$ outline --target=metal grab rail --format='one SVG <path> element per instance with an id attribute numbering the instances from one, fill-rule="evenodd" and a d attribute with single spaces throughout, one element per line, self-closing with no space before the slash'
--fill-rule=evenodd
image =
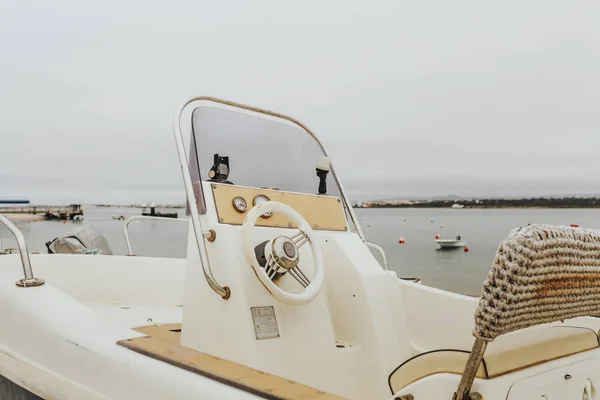
<path id="1" fill-rule="evenodd" d="M 16 285 L 20 287 L 27 287 L 40 286 L 44 284 L 44 280 L 36 278 L 33 275 L 30 258 L 25 239 L 21 231 L 7 218 L 3 215 L 0 214 L 0 221 L 13 235 L 17 243 L 23 267 L 24 279 L 17 280 Z"/>
<path id="2" fill-rule="evenodd" d="M 189 219 L 176 218 L 172 218 L 152 216 L 133 216 L 128 218 L 125 222 L 124 228 L 124 232 L 127 244 L 128 251 L 128 255 L 132 256 L 133 254 L 131 245 L 128 232 L 128 228 L 129 224 L 135 220 L 145 220 L 176 221 L 180 221 L 189 222 Z"/>
<path id="3" fill-rule="evenodd" d="M 382 248 L 379 246 L 375 244 L 368 242 L 366 242 L 367 246 L 378 251 L 382 259 L 383 264 L 383 268 L 386 270 L 388 270 L 387 260 L 384 252 Z"/>
<path id="4" fill-rule="evenodd" d="M 127 244 L 128 250 L 128 255 L 133 256 L 135 255 L 132 251 L 131 245 L 128 232 L 128 227 L 131 222 L 135 220 L 158 220 L 167 222 L 168 221 L 180 221 L 189 223 L 189 219 L 179 218 L 174 218 L 151 216 L 133 216 L 128 218 L 125 222 L 124 228 L 124 232 Z M 210 239 L 216 235 L 214 231 L 210 230 L 211 231 L 203 231 L 203 236 L 211 241 Z"/>
<path id="5" fill-rule="evenodd" d="M 213 274 L 207 254 L 207 250 L 203 235 L 201 235 L 202 229 L 198 211 L 196 206 L 197 202 L 194 193 L 189 169 L 189 163 L 183 142 L 183 135 L 181 127 L 181 118 L 185 109 L 191 103 L 197 100 L 207 99 L 199 96 L 199 98 L 193 98 L 184 103 L 182 107 L 178 108 L 175 114 L 173 125 L 173 129 L 179 161 L 190 211 L 190 217 L 195 237 L 201 264 L 206 281 L 213 291 L 226 300 L 230 298 L 231 292 L 229 287 L 220 285 L 216 280 Z"/>

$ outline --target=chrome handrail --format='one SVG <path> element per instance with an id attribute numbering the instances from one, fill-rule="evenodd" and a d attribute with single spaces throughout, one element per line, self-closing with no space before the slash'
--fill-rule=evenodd
<path id="1" fill-rule="evenodd" d="M 367 246 L 378 251 L 382 259 L 383 264 L 383 268 L 386 270 L 388 270 L 387 260 L 385 254 L 384 250 L 379 246 L 373 243 L 367 242 L 366 241 Z"/>
<path id="2" fill-rule="evenodd" d="M 201 264 L 205 278 L 210 287 L 219 295 L 226 300 L 230 297 L 231 292 L 229 287 L 220 285 L 216 280 L 212 272 L 207 254 L 207 250 L 203 235 L 199 234 L 203 231 L 196 205 L 197 204 L 193 190 L 188 161 L 183 142 L 183 135 L 181 129 L 181 117 L 184 111 L 189 104 L 198 98 L 193 98 L 185 103 L 183 106 L 176 111 L 173 124 L 173 128 L 180 166 L 183 176 L 184 185 L 191 215 L 190 217 L 195 237 Z"/>
<path id="3" fill-rule="evenodd" d="M 172 221 L 178 221 L 189 222 L 189 219 L 176 218 L 172 218 L 153 216 L 131 216 L 125 221 L 124 228 L 124 232 L 127 244 L 128 251 L 128 255 L 132 256 L 133 254 L 131 245 L 128 232 L 128 228 L 129 224 L 135 220 L 149 220 Z"/>
<path id="4" fill-rule="evenodd" d="M 17 243 L 23 267 L 24 279 L 17 280 L 16 285 L 20 287 L 27 287 L 40 286 L 44 284 L 44 280 L 36 278 L 33 275 L 30 258 L 25 239 L 21 231 L 7 218 L 4 215 L 0 214 L 0 221 L 13 235 Z"/>
<path id="5" fill-rule="evenodd" d="M 135 220 L 159 220 L 167 222 L 168 221 L 176 221 L 189 222 L 189 220 L 184 218 L 173 218 L 153 216 L 133 216 L 128 218 L 125 222 L 124 228 L 124 232 L 127 244 L 128 250 L 128 256 L 134 256 L 129 238 L 128 227 L 131 222 Z M 203 236 L 211 241 L 214 240 L 216 234 L 213 229 L 209 231 L 203 231 Z M 209 239 L 214 238 L 211 240 Z"/>

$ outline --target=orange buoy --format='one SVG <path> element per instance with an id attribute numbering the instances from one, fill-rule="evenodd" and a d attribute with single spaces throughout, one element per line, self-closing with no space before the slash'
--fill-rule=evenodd
<path id="1" fill-rule="evenodd" d="M 405 239 L 402 237 L 400 237 L 399 240 L 399 244 L 403 244 L 405 243 Z"/>
<path id="2" fill-rule="evenodd" d="M 574 227 L 579 227 L 579 225 L 577 224 L 572 224 L 569 226 Z"/>
<path id="3" fill-rule="evenodd" d="M 464 247 L 464 252 L 469 252 L 469 248 L 468 247 Z"/>
<path id="4" fill-rule="evenodd" d="M 65 220 L 63 220 L 62 223 L 65 224 L 68 222 Z"/>
<path id="5" fill-rule="evenodd" d="M 441 236 L 438 232 L 435 236 L 436 239 L 440 239 L 441 237 Z"/>

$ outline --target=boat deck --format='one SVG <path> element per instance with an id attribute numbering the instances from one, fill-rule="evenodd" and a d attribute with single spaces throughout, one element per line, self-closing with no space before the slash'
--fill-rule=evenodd
<path id="1" fill-rule="evenodd" d="M 133 338 L 119 341 L 117 344 L 144 355 L 170 364 L 264 398 L 275 400 L 289 399 L 342 400 L 340 397 L 326 393 L 310 387 L 233 362 L 222 359 L 184 347 L 180 345 L 181 324 L 167 324 L 138 327 L 133 329 L 148 336 Z"/>

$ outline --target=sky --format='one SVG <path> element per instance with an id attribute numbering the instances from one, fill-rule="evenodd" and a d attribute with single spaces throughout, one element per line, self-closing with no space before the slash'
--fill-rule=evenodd
<path id="1" fill-rule="evenodd" d="M 0 0 L 0 198 L 26 198 L 35 203 L 93 203 L 184 202 L 184 193 L 172 131 L 174 109 L 191 96 L 208 95 L 258 106 L 293 116 L 308 125 L 324 142 L 352 199 L 393 198 L 455 194 L 466 196 L 528 196 L 600 193 L 600 2 L 591 1 L 522 0 L 518 1 L 348 1 L 157 1 L 145 0 L 65 1 Z"/>

